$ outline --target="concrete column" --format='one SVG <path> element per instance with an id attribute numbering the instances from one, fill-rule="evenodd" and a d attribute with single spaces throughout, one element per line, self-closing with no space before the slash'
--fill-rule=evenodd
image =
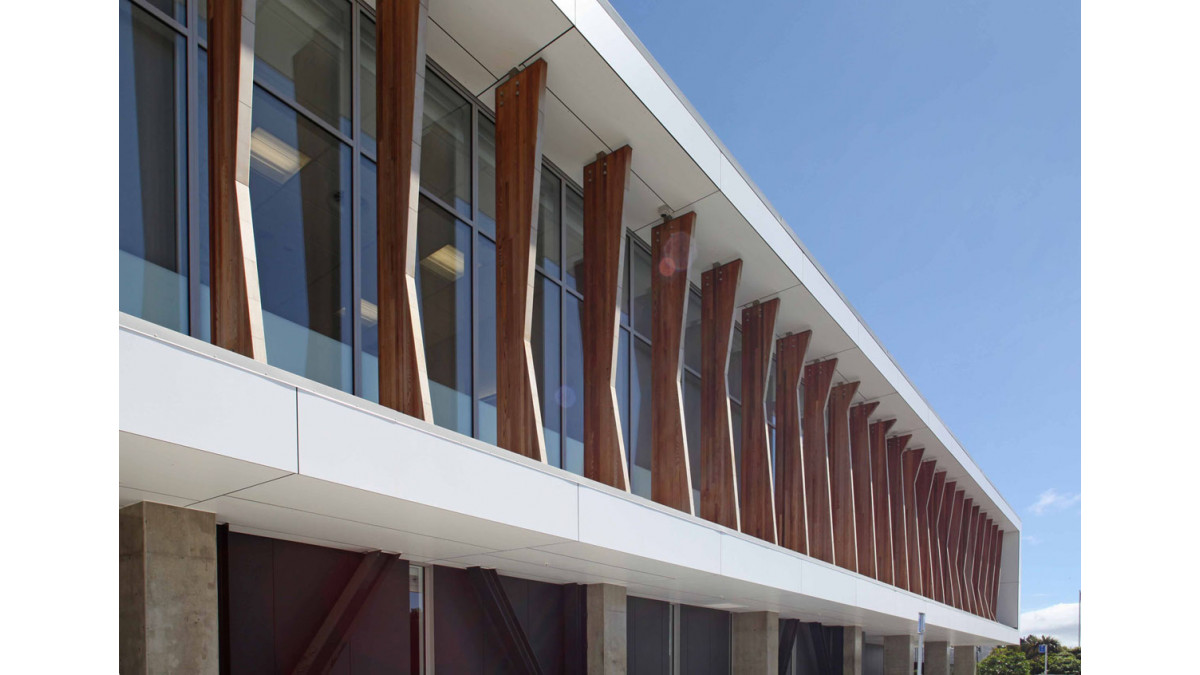
<path id="1" fill-rule="evenodd" d="M 843 666 L 842 671 L 843 675 L 863 675 L 863 654 L 864 648 L 862 628 L 854 626 L 845 626 L 843 630 Z"/>
<path id="2" fill-rule="evenodd" d="M 587 627 L 587 671 L 589 675 L 625 675 L 627 666 L 627 621 L 626 588 L 610 584 L 593 584 L 587 586 Z"/>
<path id="3" fill-rule="evenodd" d="M 976 671 L 976 648 L 972 645 L 958 645 L 953 648 L 954 652 L 953 675 L 975 675 Z"/>
<path id="4" fill-rule="evenodd" d="M 778 612 L 760 612 L 734 613 L 732 619 L 732 670 L 735 675 L 776 675 L 779 667 L 779 617 Z"/>
<path id="5" fill-rule="evenodd" d="M 926 642 L 925 647 L 925 657 L 923 673 L 926 675 L 950 675 L 949 643 L 945 642 Z"/>
<path id="6" fill-rule="evenodd" d="M 911 675 L 913 671 L 913 638 L 908 635 L 899 635 L 895 636 L 884 636 L 884 675 Z"/>
<path id="7" fill-rule="evenodd" d="M 119 652 L 120 672 L 124 674 L 182 672 L 217 675 L 219 667 L 216 525 L 215 514 L 148 502 L 142 502 L 119 509 Z"/>

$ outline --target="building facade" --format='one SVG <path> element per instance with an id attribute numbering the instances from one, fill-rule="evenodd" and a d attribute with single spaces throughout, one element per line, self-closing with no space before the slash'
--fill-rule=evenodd
<path id="1" fill-rule="evenodd" d="M 602 0 L 120 0 L 120 464 L 122 672 L 270 672 L 909 673 L 920 613 L 925 613 L 925 672 L 974 672 L 976 647 L 1017 642 L 1021 522 L 793 234 L 611 7 Z"/>

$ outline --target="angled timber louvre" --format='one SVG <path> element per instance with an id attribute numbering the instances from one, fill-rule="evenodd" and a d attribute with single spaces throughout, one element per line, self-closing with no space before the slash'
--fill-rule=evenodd
<path id="1" fill-rule="evenodd" d="M 777 467 L 775 503 L 778 531 L 778 544 L 803 554 L 808 554 L 806 506 L 802 449 L 800 384 L 804 368 L 805 357 L 811 336 L 811 330 L 782 337 L 777 342 L 776 413 L 776 463 Z"/>
<path id="2" fill-rule="evenodd" d="M 956 482 L 948 481 L 944 483 L 939 509 L 938 528 L 938 550 L 941 561 L 941 581 L 943 589 L 943 602 L 952 606 L 958 607 L 956 590 L 953 581 L 953 564 L 950 552 L 950 526 L 952 519 Z"/>
<path id="3" fill-rule="evenodd" d="M 625 237 L 622 215 L 632 155 L 630 146 L 625 146 L 586 165 L 584 172 L 583 257 L 583 284 L 585 300 L 582 304 L 584 379 L 584 472 L 587 477 L 622 490 L 629 490 L 628 469 L 616 389 L 620 304 Z"/>
<path id="4" fill-rule="evenodd" d="M 927 509 L 926 527 L 928 532 L 927 538 L 929 542 L 929 554 L 932 570 L 931 579 L 933 599 L 939 602 L 945 602 L 945 594 L 942 573 L 941 539 L 939 533 L 939 523 L 946 472 L 940 471 L 934 473 Z"/>
<path id="5" fill-rule="evenodd" d="M 501 447 L 542 462 L 547 461 L 531 343 L 533 291 L 542 152 L 543 103 L 547 70 L 546 62 L 539 59 L 498 86 L 496 90 L 496 238 L 497 444 Z"/>
<path id="6" fill-rule="evenodd" d="M 1004 533 L 997 525 L 994 535 L 993 559 L 991 584 L 989 590 L 992 608 L 991 619 L 996 620 L 998 608 L 998 600 L 999 578 L 1000 570 L 1002 559 L 1001 555 Z"/>
<path id="7" fill-rule="evenodd" d="M 877 579 L 890 585 L 895 583 L 892 519 L 890 491 L 889 465 L 887 455 L 887 434 L 895 423 L 894 419 L 870 423 L 869 435 L 872 481 L 872 494 L 874 514 L 874 531 Z"/>
<path id="8" fill-rule="evenodd" d="M 918 531 L 918 514 L 920 507 L 917 497 L 917 476 L 924 452 L 922 448 L 907 450 L 902 456 L 902 481 L 905 504 L 904 525 L 905 532 L 909 590 L 924 596 L 924 589 L 922 578 L 921 552 L 922 548 Z"/>
<path id="9" fill-rule="evenodd" d="M 206 9 L 209 29 L 207 50 L 208 94 L 209 211 L 210 215 L 209 243 L 211 296 L 210 317 L 213 344 L 260 361 L 266 361 L 265 340 L 249 194 L 250 149 L 249 134 L 253 81 L 253 57 L 243 58 L 244 41 L 253 46 L 253 23 L 244 21 L 242 0 L 212 0 Z M 245 129 L 244 142 L 239 142 L 239 131 Z"/>
<path id="10" fill-rule="evenodd" d="M 903 435 L 887 439 L 887 457 L 889 501 L 891 510 L 893 545 L 893 565 L 895 577 L 894 585 L 905 590 L 915 590 L 910 584 L 908 550 L 908 535 L 906 523 L 906 493 L 904 487 L 903 454 L 911 435 Z"/>
<path id="11" fill-rule="evenodd" d="M 768 425 L 765 405 L 771 358 L 775 342 L 774 331 L 780 300 L 776 298 L 762 303 L 756 303 L 742 310 L 742 459 L 741 490 L 743 529 L 747 533 L 772 543 L 778 542 Z"/>
<path id="12" fill-rule="evenodd" d="M 692 238 L 694 233 L 695 213 L 690 212 L 653 227 L 651 235 L 652 274 L 651 289 L 652 321 L 651 366 L 652 500 L 690 514 L 695 514 L 685 431 L 681 384 L 683 337 L 689 288 L 689 272 L 693 253 Z"/>
<path id="13" fill-rule="evenodd" d="M 916 480 L 914 485 L 915 497 L 916 534 L 919 544 L 919 569 L 921 577 L 921 593 L 926 597 L 933 599 L 931 554 L 929 536 L 929 504 L 935 464 L 932 460 L 918 462 Z"/>
<path id="14" fill-rule="evenodd" d="M 986 616 L 990 614 L 991 603 L 987 588 L 990 579 L 991 553 L 991 548 L 993 541 L 993 524 L 989 517 L 985 522 L 983 529 L 983 539 L 981 550 L 980 591 L 982 614 Z"/>
<path id="15" fill-rule="evenodd" d="M 850 444 L 854 497 L 855 533 L 857 553 L 858 571 L 867 576 L 878 579 L 877 560 L 875 544 L 875 516 L 873 506 L 873 477 L 870 448 L 870 417 L 878 406 L 878 401 L 854 406 L 849 410 Z"/>
<path id="16" fill-rule="evenodd" d="M 976 534 L 976 525 L 979 509 L 974 503 L 973 499 L 969 499 L 964 502 L 964 535 L 962 544 L 963 550 L 963 565 L 962 569 L 967 602 L 967 611 L 977 614 L 977 595 L 972 583 L 974 562 L 974 545 Z"/>
<path id="17" fill-rule="evenodd" d="M 727 378 L 735 317 L 735 297 L 742 269 L 742 261 L 738 259 L 704 272 L 702 276 L 701 347 L 701 449 L 701 496 L 700 515 L 706 519 L 736 530 L 741 530 L 737 473 Z"/>
<path id="18" fill-rule="evenodd" d="M 951 509 L 951 517 L 949 527 L 948 554 L 950 561 L 951 578 L 954 589 L 954 606 L 959 609 L 966 609 L 965 591 L 962 581 L 962 568 L 961 547 L 963 515 L 963 506 L 965 494 L 964 490 L 955 490 Z"/>
<path id="19" fill-rule="evenodd" d="M 977 506 L 972 510 L 978 512 L 973 516 L 975 532 L 973 543 L 974 552 L 972 558 L 972 589 L 976 599 L 975 606 L 975 613 L 982 616 L 985 610 L 981 587 L 983 560 L 983 546 L 986 535 L 985 528 L 986 514 Z"/>
<path id="20" fill-rule="evenodd" d="M 834 564 L 834 549 L 827 449 L 826 412 L 831 385 L 837 362 L 836 358 L 806 366 L 804 376 L 803 452 L 809 548 L 809 555 Z"/>
<path id="21" fill-rule="evenodd" d="M 858 563 L 853 475 L 852 466 L 849 409 L 859 385 L 857 381 L 837 385 L 832 388 L 829 401 L 828 456 L 831 494 L 831 510 L 833 529 L 835 564 L 851 571 L 859 571 Z"/>
<path id="22" fill-rule="evenodd" d="M 377 9 L 377 184 L 379 395 L 381 404 L 412 416 L 432 422 L 432 410 L 416 290 L 417 204 L 419 192 L 420 138 L 414 134 L 415 121 L 421 118 L 423 87 L 419 87 L 417 73 L 423 72 L 425 11 L 419 0 L 399 0 L 381 4 Z"/>

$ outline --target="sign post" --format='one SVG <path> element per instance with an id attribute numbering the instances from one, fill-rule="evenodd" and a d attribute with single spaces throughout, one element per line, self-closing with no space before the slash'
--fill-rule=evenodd
<path id="1" fill-rule="evenodd" d="M 1039 645 L 1039 653 L 1044 654 L 1044 675 L 1048 675 L 1048 649 L 1047 645 L 1043 643 Z"/>
<path id="2" fill-rule="evenodd" d="M 916 675 L 923 675 L 924 647 L 925 617 L 925 612 L 920 612 L 918 620 L 918 638 Z"/>

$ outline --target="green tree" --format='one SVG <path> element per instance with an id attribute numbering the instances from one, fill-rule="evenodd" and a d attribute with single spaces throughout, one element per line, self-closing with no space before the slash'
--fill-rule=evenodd
<path id="1" fill-rule="evenodd" d="M 995 649 L 982 661 L 978 664 L 977 671 L 978 675 L 1030 675 L 1030 664 L 1021 648 L 1014 646 L 1003 646 Z"/>
<path id="2" fill-rule="evenodd" d="M 1020 648 L 1027 660 L 1042 663 L 1042 656 L 1039 652 L 1038 647 L 1043 644 L 1047 644 L 1047 650 L 1049 654 L 1054 654 L 1063 650 L 1061 643 L 1058 639 L 1045 635 L 1038 637 L 1032 634 L 1020 639 Z M 1038 672 L 1042 672 L 1039 668 Z"/>
<path id="3" fill-rule="evenodd" d="M 1063 651 L 1049 656 L 1048 664 L 1049 672 L 1058 675 L 1080 675 L 1081 671 L 1081 662 L 1071 652 Z"/>

